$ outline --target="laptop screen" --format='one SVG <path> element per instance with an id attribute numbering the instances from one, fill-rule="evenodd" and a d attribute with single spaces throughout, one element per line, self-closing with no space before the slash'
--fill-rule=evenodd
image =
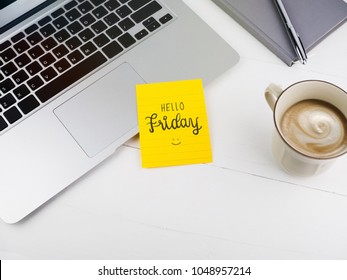
<path id="1" fill-rule="evenodd" d="M 2 33 L 6 27 L 10 27 L 19 21 L 31 15 L 31 11 L 38 7 L 43 5 L 43 4 L 52 2 L 52 0 L 0 0 L 0 33 Z"/>

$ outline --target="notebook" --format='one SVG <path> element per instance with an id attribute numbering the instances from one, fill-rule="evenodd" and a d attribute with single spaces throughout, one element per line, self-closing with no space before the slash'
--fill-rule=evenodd
<path id="1" fill-rule="evenodd" d="M 298 58 L 293 48 L 277 9 L 273 0 L 212 0 L 268 48 L 288 65 L 292 65 Z M 299 33 L 306 50 L 309 51 L 328 35 L 346 21 L 347 15 L 347 4 L 342 0 L 282 0 L 283 3 L 295 29 Z"/>
<path id="2" fill-rule="evenodd" d="M 116 151 L 119 146 L 138 133 L 136 98 L 136 85 L 149 83 L 200 78 L 206 84 L 237 63 L 239 58 L 237 53 L 180 0 L 7 0 L 0 3 L 0 167 L 1 173 L 0 196 L 0 218 L 9 223 L 15 223 L 31 213 Z"/>

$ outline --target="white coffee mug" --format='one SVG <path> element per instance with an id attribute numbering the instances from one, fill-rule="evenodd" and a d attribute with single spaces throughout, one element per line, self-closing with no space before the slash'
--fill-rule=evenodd
<path id="1" fill-rule="evenodd" d="M 347 125 L 346 121 L 347 115 L 347 93 L 340 88 L 328 82 L 317 80 L 306 80 L 294 84 L 283 90 L 279 85 L 271 84 L 266 88 L 265 95 L 266 100 L 273 112 L 273 117 L 275 126 L 275 130 L 273 135 L 272 150 L 274 157 L 283 170 L 292 175 L 306 176 L 310 176 L 322 173 L 339 157 L 345 154 L 347 151 L 346 135 L 347 133 L 346 129 Z M 302 101 L 306 102 L 309 100 L 317 100 L 325 102 L 332 105 L 338 109 L 342 117 L 339 128 L 342 133 L 345 140 L 339 143 L 339 150 L 329 155 L 325 155 L 317 153 L 313 154 L 301 149 L 296 146 L 289 140 L 288 133 L 284 134 L 284 129 L 281 125 L 282 118 L 292 106 Z M 321 126 L 330 129 L 326 124 L 319 124 L 318 127 Z M 331 122 L 336 128 L 337 122 Z M 308 113 L 303 109 L 304 115 Z"/>

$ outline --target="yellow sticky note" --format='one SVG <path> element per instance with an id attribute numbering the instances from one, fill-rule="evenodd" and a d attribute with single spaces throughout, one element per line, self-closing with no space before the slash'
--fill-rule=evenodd
<path id="1" fill-rule="evenodd" d="M 140 134 L 140 143 L 142 162 L 142 166 L 146 168 L 212 162 L 212 154 L 206 109 L 204 97 L 203 85 L 201 80 L 189 80 L 187 81 L 182 81 L 137 85 L 136 90 L 137 98 L 138 118 Z"/>

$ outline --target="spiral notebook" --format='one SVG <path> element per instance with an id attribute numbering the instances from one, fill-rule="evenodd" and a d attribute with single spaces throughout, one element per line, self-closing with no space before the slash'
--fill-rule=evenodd
<path id="1" fill-rule="evenodd" d="M 292 46 L 283 23 L 273 0 L 212 0 L 261 42 L 269 49 L 287 64 L 291 66 L 298 58 Z M 347 18 L 347 4 L 342 0 L 282 0 L 288 14 L 293 24 L 300 36 L 306 51 L 309 51 L 329 34 L 344 23 Z"/>

